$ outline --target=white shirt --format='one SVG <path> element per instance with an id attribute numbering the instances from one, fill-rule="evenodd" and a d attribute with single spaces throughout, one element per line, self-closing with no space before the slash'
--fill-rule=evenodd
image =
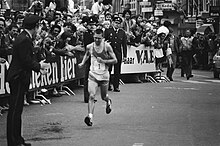
<path id="1" fill-rule="evenodd" d="M 33 37 L 29 30 L 25 29 L 24 29 L 29 35 L 31 38 Z"/>
<path id="2" fill-rule="evenodd" d="M 2 6 L 3 9 L 10 9 L 10 7 L 7 1 L 5 0 L 4 0 Z"/>
<path id="3" fill-rule="evenodd" d="M 97 57 L 102 57 L 100 58 L 104 59 L 108 58 L 107 54 L 108 54 L 107 48 L 111 47 L 110 44 L 103 41 L 102 42 L 100 45 L 100 47 L 103 49 L 98 51 L 95 49 L 96 46 L 94 42 L 86 46 L 91 50 L 89 50 L 91 55 L 91 62 L 90 69 L 89 73 L 90 77 L 94 78 L 99 81 L 105 80 L 109 80 L 110 76 L 108 69 L 108 65 L 107 64 L 98 62 Z"/>
<path id="4" fill-rule="evenodd" d="M 97 3 L 94 3 L 91 9 L 92 13 L 94 14 L 98 14 L 102 13 L 103 9 L 103 4 L 101 3 L 100 5 L 99 2 L 95 2 Z"/>
<path id="5" fill-rule="evenodd" d="M 56 3 L 54 2 L 50 2 L 49 7 L 51 10 L 55 10 L 56 8 Z"/>

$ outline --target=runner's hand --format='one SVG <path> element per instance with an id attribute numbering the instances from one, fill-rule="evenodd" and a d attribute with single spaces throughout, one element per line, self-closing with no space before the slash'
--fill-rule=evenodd
<path id="1" fill-rule="evenodd" d="M 0 63 L 5 63 L 7 61 L 3 58 L 0 58 Z"/>
<path id="2" fill-rule="evenodd" d="M 101 57 L 97 57 L 97 61 L 100 63 L 105 63 L 105 62 Z"/>
<path id="3" fill-rule="evenodd" d="M 83 63 L 79 63 L 78 66 L 80 68 L 82 68 L 84 64 Z"/>
<path id="4" fill-rule="evenodd" d="M 40 69 L 40 73 L 44 75 L 47 74 L 48 70 L 47 72 L 47 69 Z"/>
<path id="5" fill-rule="evenodd" d="M 46 60 L 42 60 L 40 63 L 41 69 L 44 70 L 48 69 L 50 66 L 50 64 L 48 63 L 43 62 Z"/>

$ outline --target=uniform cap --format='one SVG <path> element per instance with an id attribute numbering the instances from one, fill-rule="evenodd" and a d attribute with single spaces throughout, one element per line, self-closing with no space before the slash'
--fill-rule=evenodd
<path id="1" fill-rule="evenodd" d="M 113 19 L 114 22 L 122 23 L 122 18 L 118 17 L 120 16 L 117 16 L 113 17 Z"/>
<path id="2" fill-rule="evenodd" d="M 82 21 L 82 23 L 86 23 L 84 22 L 88 23 L 89 17 L 87 16 L 83 16 Z"/>
<path id="3" fill-rule="evenodd" d="M 0 15 L 0 20 L 5 21 L 5 17 L 1 16 Z"/>
<path id="4" fill-rule="evenodd" d="M 97 22 L 97 18 L 95 16 L 91 16 L 90 18 L 89 16 L 87 23 L 90 24 L 96 24 Z"/>

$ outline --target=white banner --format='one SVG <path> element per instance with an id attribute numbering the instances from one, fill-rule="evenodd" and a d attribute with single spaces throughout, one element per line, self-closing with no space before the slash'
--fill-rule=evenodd
<path id="1" fill-rule="evenodd" d="M 129 46 L 127 49 L 127 56 L 126 60 L 122 63 L 121 72 L 122 74 L 137 73 L 143 73 L 152 72 L 156 71 L 155 65 L 154 48 L 152 47 L 146 47 L 143 45 L 138 46 L 140 47 Z"/>
<path id="2" fill-rule="evenodd" d="M 32 74 L 30 88 L 34 90 L 40 88 L 48 87 L 52 86 L 56 84 L 62 83 L 74 80 L 75 79 L 83 78 L 84 76 L 84 69 L 79 69 L 77 64 L 81 61 L 82 57 L 60 57 L 49 63 L 52 65 L 51 66 L 48 71 L 48 74 L 44 75 L 39 74 L 41 73 L 32 72 Z M 129 46 L 127 49 L 127 56 L 126 60 L 122 63 L 121 72 L 123 74 L 140 73 L 155 72 L 156 70 L 155 65 L 154 48 L 152 47 L 146 47 L 143 45 L 138 46 L 140 47 Z M 9 86 L 5 79 L 6 68 L 6 64 L 4 64 L 0 63 L 0 95 L 9 93 Z M 9 60 L 11 60 L 11 56 L 9 56 Z"/>

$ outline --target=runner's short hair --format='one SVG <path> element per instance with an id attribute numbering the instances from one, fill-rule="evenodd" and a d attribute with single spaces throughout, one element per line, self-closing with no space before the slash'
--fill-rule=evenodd
<path id="1" fill-rule="evenodd" d="M 103 34 L 104 33 L 102 29 L 96 29 L 95 32 L 97 34 Z"/>

